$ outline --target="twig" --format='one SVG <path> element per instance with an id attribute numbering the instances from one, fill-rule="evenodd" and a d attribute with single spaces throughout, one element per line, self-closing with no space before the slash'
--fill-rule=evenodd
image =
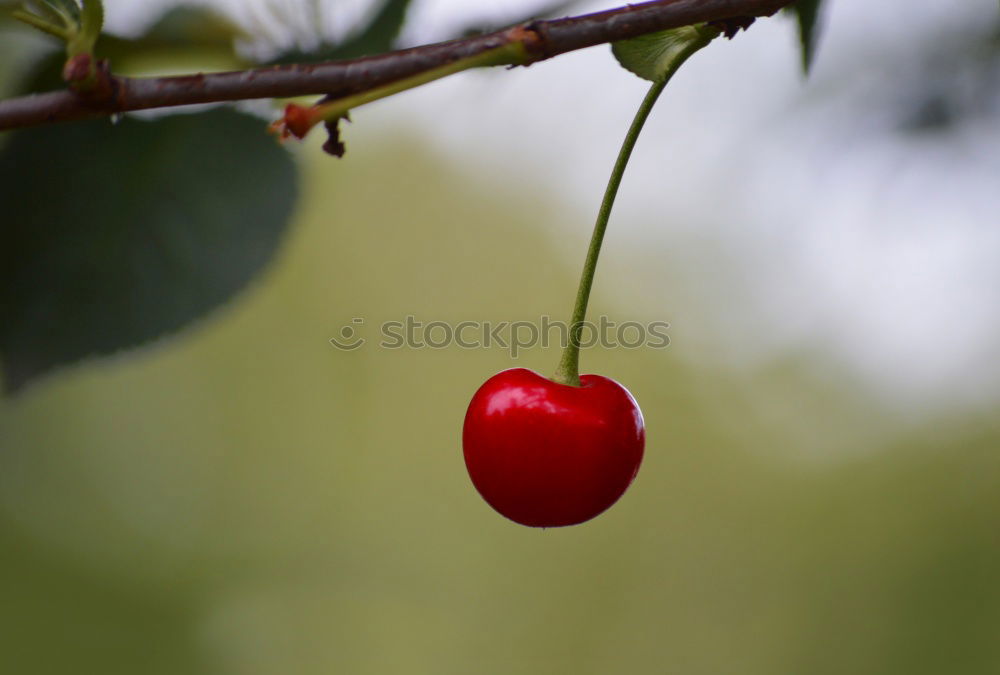
<path id="1" fill-rule="evenodd" d="M 522 44 L 526 58 L 506 65 L 528 65 L 563 53 L 691 24 L 772 15 L 793 0 L 658 0 L 575 17 L 530 22 L 493 33 L 350 60 L 312 64 L 296 64 L 241 71 L 154 78 L 133 78 L 110 76 L 110 90 L 106 98 L 84 97 L 68 89 L 0 101 L 0 130 L 94 117 L 145 109 L 227 101 L 328 94 L 337 97 L 363 92 L 485 51 L 516 43 Z"/>

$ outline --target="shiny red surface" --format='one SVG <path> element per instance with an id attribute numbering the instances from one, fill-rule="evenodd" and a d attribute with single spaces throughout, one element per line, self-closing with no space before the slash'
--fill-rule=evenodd
<path id="1" fill-rule="evenodd" d="M 581 375 L 581 388 L 559 384 L 525 368 L 505 370 L 486 381 L 473 397 L 466 415 L 463 433 L 464 458 L 473 483 L 485 500 L 499 513 L 520 524 L 537 527 L 554 527 L 578 524 L 596 516 L 615 503 L 633 481 L 642 460 L 645 437 L 643 419 L 637 403 L 623 385 L 599 375 Z"/>

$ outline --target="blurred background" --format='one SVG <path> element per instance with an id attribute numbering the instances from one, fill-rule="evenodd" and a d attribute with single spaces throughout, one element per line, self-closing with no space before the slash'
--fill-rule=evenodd
<path id="1" fill-rule="evenodd" d="M 636 483 L 611 511 L 578 527 L 537 532 L 502 519 L 480 499 L 465 474 L 459 433 L 468 399 L 486 377 L 511 366 L 553 371 L 559 351 L 530 348 L 513 361 L 506 349 L 379 349 L 376 326 L 411 315 L 425 321 L 565 319 L 600 197 L 622 136 L 646 87 L 599 47 L 516 70 L 467 73 L 357 110 L 343 132 L 349 151 L 341 161 L 321 153 L 319 136 L 289 147 L 301 178 L 292 218 L 272 259 L 242 292 L 200 321 L 141 348 L 84 361 L 39 379 L 0 403 L 0 670 L 11 673 L 414 674 L 516 673 L 984 674 L 1000 672 L 1000 207 L 1000 23 L 995 2 L 829 0 L 813 73 L 802 77 L 792 20 L 776 16 L 693 57 L 668 88 L 639 142 L 609 228 L 590 312 L 619 321 L 670 321 L 669 349 L 587 349 L 581 368 L 615 378 L 632 390 L 646 417 L 649 445 Z M 374 9 L 370 1 L 217 3 L 242 32 L 237 60 L 346 40 Z M 503 24 L 543 11 L 536 1 L 413 0 L 399 43 L 409 45 L 454 37 L 471 27 Z M 166 49 L 122 61 L 124 72 L 160 73 L 226 67 L 235 57 Z M 106 0 L 109 31 L 137 36 L 173 3 Z M 40 54 L 49 44 L 7 24 L 0 42 L 8 52 Z M 361 317 L 364 347 L 341 352 L 327 341 Z M 24 58 L 6 58 L 0 83 L 10 89 Z M 611 7 L 612 2 L 561 4 L 561 15 Z M 274 119 L 276 106 L 248 106 Z"/>

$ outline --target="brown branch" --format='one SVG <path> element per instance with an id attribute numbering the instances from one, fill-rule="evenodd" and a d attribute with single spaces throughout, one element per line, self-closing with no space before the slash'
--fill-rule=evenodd
<path id="1" fill-rule="evenodd" d="M 525 61 L 512 65 L 526 65 L 567 52 L 690 24 L 771 15 L 793 0 L 658 0 L 627 6 L 576 17 L 531 22 L 489 34 L 338 62 L 286 65 L 242 71 L 155 78 L 132 78 L 109 76 L 108 96 L 83 96 L 68 89 L 0 101 L 0 130 L 155 108 L 239 100 L 330 94 L 338 97 L 369 90 L 469 56 L 514 43 L 521 43 L 529 56 Z"/>

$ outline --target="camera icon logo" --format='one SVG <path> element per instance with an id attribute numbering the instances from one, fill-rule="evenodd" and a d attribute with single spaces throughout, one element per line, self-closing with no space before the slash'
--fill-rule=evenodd
<path id="1" fill-rule="evenodd" d="M 359 317 L 354 317 L 350 323 L 354 325 L 345 325 L 341 328 L 339 337 L 330 338 L 329 341 L 333 346 L 341 350 L 348 351 L 352 351 L 359 348 L 365 344 L 366 340 L 358 335 L 355 326 L 360 326 L 364 324 L 364 319 Z"/>

